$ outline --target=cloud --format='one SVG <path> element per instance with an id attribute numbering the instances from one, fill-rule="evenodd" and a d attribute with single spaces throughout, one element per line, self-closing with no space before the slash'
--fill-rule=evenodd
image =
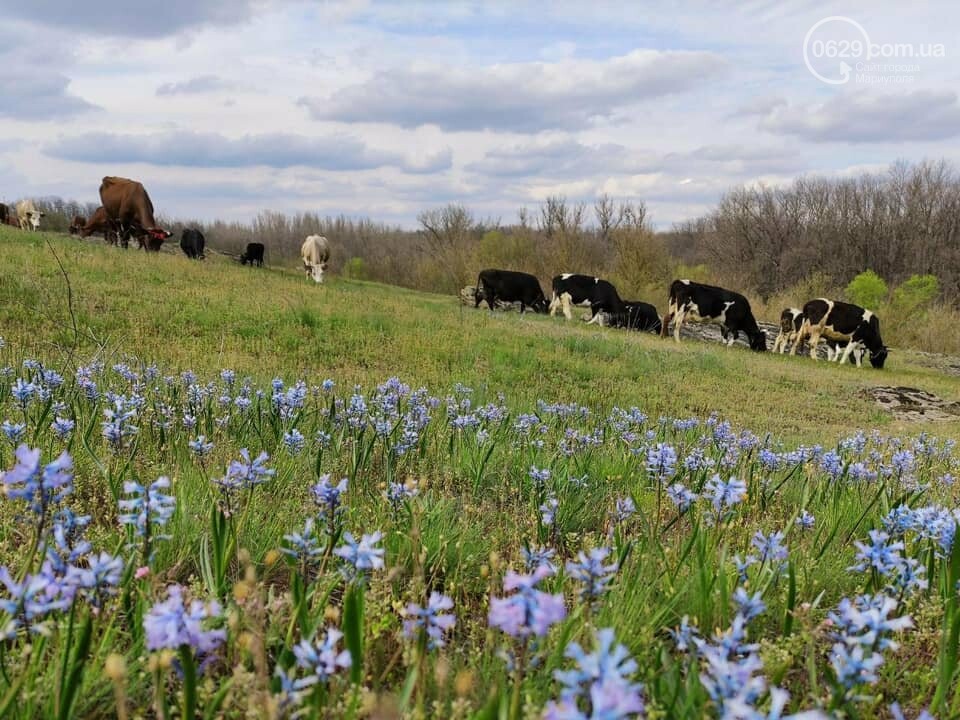
<path id="1" fill-rule="evenodd" d="M 569 59 L 551 63 L 543 62 L 515 63 L 482 67 L 420 66 L 379 71 L 367 80 L 335 91 L 329 98 L 305 97 L 300 100 L 314 119 L 347 122 L 378 122 L 410 127 L 433 124 L 448 130 L 502 130 L 518 132 L 532 132 L 552 128 L 576 129 L 588 127 L 597 119 L 610 119 L 616 111 L 657 97 L 686 91 L 725 71 L 727 61 L 713 52 L 636 50 L 624 55 L 602 60 Z"/>
<path id="2" fill-rule="evenodd" d="M 120 5 L 114 0 L 85 0 L 79 5 L 61 0 L 0 0 L 0 15 L 7 19 L 17 18 L 41 25 L 65 28 L 85 34 L 151 38 L 167 36 L 188 28 L 201 25 L 233 25 L 247 20 L 260 8 L 277 2 L 259 2 L 255 0 L 154 0 L 127 0 Z"/>
<path id="3" fill-rule="evenodd" d="M 859 143 L 930 141 L 947 139 L 960 134 L 960 107 L 956 91 L 942 91 L 918 90 L 905 93 L 881 93 L 873 91 L 864 91 L 839 94 L 824 103 L 808 106 L 780 105 L 773 108 L 761 119 L 760 128 L 774 133 L 794 135 L 809 141 Z"/>
<path id="4" fill-rule="evenodd" d="M 97 108 L 96 106 L 69 92 L 69 79 L 61 74 L 31 67 L 0 67 L 0 88 L 4 89 L 0 95 L 0 118 L 8 118 L 18 120 L 58 120 Z"/>
<path id="5" fill-rule="evenodd" d="M 341 134 L 316 137 L 278 133 L 253 135 L 231 138 L 215 133 L 201 133 L 185 131 L 172 131 L 150 134 L 136 134 L 90 133 L 61 139 L 46 146 L 43 153 L 60 159 L 92 163 L 145 163 L 155 165 L 212 168 L 229 168 L 263 166 L 272 168 L 307 167 L 332 171 L 364 170 L 390 166 L 412 173 L 434 173 L 450 168 L 452 161 L 452 152 L 449 148 L 421 158 L 409 158 L 400 153 L 370 148 L 366 143 L 351 135 Z"/>
<path id="6" fill-rule="evenodd" d="M 588 145 L 572 139 L 547 142 L 522 143 L 491 149 L 479 160 L 467 165 L 465 170 L 482 175 L 505 178 L 535 178 L 572 179 L 601 176 L 667 173 L 683 178 L 692 175 L 721 173 L 733 177 L 745 177 L 762 173 L 802 170 L 802 162 L 796 154 L 780 147 L 713 144 L 687 151 L 662 153 L 611 143 Z"/>
<path id="7" fill-rule="evenodd" d="M 236 85 L 232 82 L 215 75 L 202 75 L 177 83 L 166 83 L 159 86 L 156 91 L 156 96 L 167 96 L 187 94 L 203 94 L 235 89 Z"/>

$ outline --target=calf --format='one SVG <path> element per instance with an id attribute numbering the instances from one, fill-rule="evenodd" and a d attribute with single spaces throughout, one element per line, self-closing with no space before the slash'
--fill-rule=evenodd
<path id="1" fill-rule="evenodd" d="M 802 310 L 795 308 L 787 308 L 782 311 L 780 319 L 780 326 L 779 332 L 773 346 L 773 352 L 779 352 L 782 354 L 786 352 L 789 344 L 794 341 L 802 326 L 804 317 Z"/>
<path id="2" fill-rule="evenodd" d="M 601 312 L 614 315 L 625 313 L 625 307 L 614 286 L 606 280 L 586 275 L 565 273 L 552 279 L 552 298 L 549 308 L 551 317 L 561 308 L 567 320 L 572 319 L 571 305 L 589 306 L 591 310 L 591 317 L 588 323 L 602 322 Z"/>
<path id="3" fill-rule="evenodd" d="M 193 228 L 186 228 L 182 231 L 180 245 L 181 249 L 188 258 L 193 259 L 204 259 L 205 238 L 201 231 Z"/>
<path id="4" fill-rule="evenodd" d="M 245 265 L 248 261 L 252 268 L 255 263 L 262 268 L 264 260 L 264 250 L 265 248 L 263 243 L 252 243 L 247 244 L 246 248 L 244 253 L 240 255 L 240 262 Z"/>
<path id="5" fill-rule="evenodd" d="M 77 215 L 72 220 L 69 226 L 68 231 L 70 235 L 78 235 L 85 226 L 87 222 L 85 217 Z"/>
<path id="6" fill-rule="evenodd" d="M 801 342 L 806 339 L 810 346 L 810 356 L 816 360 L 817 347 L 822 338 L 847 344 L 839 362 L 845 363 L 853 352 L 862 347 L 865 352 L 869 352 L 871 365 L 878 369 L 883 368 L 889 349 L 884 345 L 880 334 L 879 321 L 873 312 L 852 304 L 821 298 L 807 302 L 803 308 L 804 321 L 791 349 L 791 355 L 795 354 Z"/>
<path id="7" fill-rule="evenodd" d="M 507 302 L 519 302 L 521 315 L 528 306 L 538 313 L 545 313 L 547 309 L 547 301 L 537 278 L 529 273 L 505 270 L 487 269 L 479 273 L 475 294 L 475 308 L 485 299 L 490 310 L 494 311 L 496 300 Z"/>
<path id="8" fill-rule="evenodd" d="M 654 333 L 659 333 L 662 325 L 659 315 L 654 305 L 639 301 L 623 301 L 625 312 L 619 315 L 611 315 L 610 326 L 614 327 L 640 331 L 648 331 Z"/>
<path id="9" fill-rule="evenodd" d="M 750 348 L 755 351 L 766 351 L 766 335 L 758 326 L 747 299 L 741 294 L 721 288 L 683 279 L 674 281 L 670 286 L 668 312 L 662 323 L 661 336 L 666 337 L 671 319 L 674 319 L 674 336 L 676 341 L 680 342 L 680 329 L 684 321 L 714 323 L 720 325 L 722 337 L 731 347 L 742 330 L 748 338 Z"/>

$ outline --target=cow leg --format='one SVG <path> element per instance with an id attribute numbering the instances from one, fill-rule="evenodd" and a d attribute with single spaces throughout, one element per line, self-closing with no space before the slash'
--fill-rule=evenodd
<path id="1" fill-rule="evenodd" d="M 803 339 L 804 339 L 809 335 L 810 329 L 810 325 L 805 319 L 800 328 L 795 335 L 793 343 L 790 351 L 790 355 L 796 355 L 798 349 Z"/>
<path id="2" fill-rule="evenodd" d="M 553 293 L 551 299 L 549 307 L 549 314 L 552 318 L 556 313 L 561 307 L 561 302 L 559 296 L 555 293 Z"/>
<path id="3" fill-rule="evenodd" d="M 680 333 L 681 327 L 683 323 L 685 314 L 683 310 L 678 308 L 674 316 L 674 337 L 676 342 L 679 343 L 680 341 Z"/>
<path id="4" fill-rule="evenodd" d="M 571 297 L 569 293 L 562 293 L 560 297 L 562 305 L 562 310 L 564 315 L 567 320 L 572 320 Z"/>
<path id="5" fill-rule="evenodd" d="M 851 339 L 847 345 L 840 361 L 839 360 L 840 364 L 845 364 L 848 362 L 850 355 L 854 348 L 855 342 Z"/>
<path id="6" fill-rule="evenodd" d="M 780 348 L 784 339 L 784 335 L 782 331 L 776 336 L 772 350 L 773 353 L 781 352 Z"/>
<path id="7" fill-rule="evenodd" d="M 660 324 L 659 334 L 662 338 L 666 338 L 668 334 L 669 328 L 669 324 L 673 317 L 673 312 L 669 310 L 664 316 Z"/>
<path id="8" fill-rule="evenodd" d="M 810 357 L 815 360 L 817 360 L 817 348 L 821 338 L 821 334 L 818 328 L 812 329 L 809 337 L 810 353 Z"/>
<path id="9" fill-rule="evenodd" d="M 495 308 L 495 292 L 493 288 L 485 286 L 484 289 L 484 296 L 488 305 L 489 310 L 493 312 Z"/>
<path id="10" fill-rule="evenodd" d="M 591 305 L 591 311 L 592 315 L 590 319 L 586 324 L 592 324 L 597 323 L 603 325 L 601 318 L 601 309 L 599 306 Z"/>

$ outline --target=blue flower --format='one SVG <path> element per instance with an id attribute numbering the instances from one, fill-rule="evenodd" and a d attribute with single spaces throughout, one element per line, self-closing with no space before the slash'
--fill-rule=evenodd
<path id="1" fill-rule="evenodd" d="M 74 429 L 75 425 L 75 421 L 57 416 L 51 425 L 51 429 L 58 438 L 62 440 L 67 439 Z"/>
<path id="2" fill-rule="evenodd" d="M 615 644 L 614 632 L 610 627 L 596 631 L 596 651 L 587 654 L 578 643 L 572 642 L 566 647 L 565 656 L 578 664 L 574 669 L 554 672 L 555 679 L 563 685 L 559 702 L 552 702 L 547 705 L 544 715 L 545 720 L 562 720 L 568 718 L 579 718 L 613 720 L 644 715 L 645 709 L 642 693 L 643 686 L 630 680 L 639 667 L 622 644 Z"/>
<path id="3" fill-rule="evenodd" d="M 342 495 L 347 491 L 348 479 L 343 477 L 337 485 L 331 482 L 329 474 L 324 474 L 311 489 L 315 504 L 320 508 L 321 516 L 332 520 L 338 517 L 341 511 Z"/>
<path id="4" fill-rule="evenodd" d="M 357 577 L 362 578 L 368 571 L 384 569 L 384 550 L 377 546 L 383 535 L 378 531 L 371 534 L 363 534 L 358 542 L 350 532 L 345 532 L 343 537 L 345 544 L 335 549 L 334 554 L 346 561 L 348 565 L 347 576 L 351 578 Z"/>
<path id="5" fill-rule="evenodd" d="M 55 460 L 40 469 L 40 449 L 31 449 L 22 444 L 15 451 L 16 463 L 14 467 L 2 474 L 2 480 L 8 497 L 26 501 L 33 512 L 44 518 L 48 510 L 73 492 L 72 461 L 68 453 L 64 452 Z"/>
<path id="6" fill-rule="evenodd" d="M 455 626 L 455 617 L 444 612 L 453 608 L 453 599 L 433 591 L 430 596 L 426 608 L 413 603 L 407 604 L 406 611 L 407 618 L 404 622 L 404 634 L 408 639 L 413 637 L 417 631 L 425 631 L 428 638 L 428 647 L 432 649 L 443 647 L 444 643 L 443 635 Z"/>
<path id="7" fill-rule="evenodd" d="M 321 386 L 324 392 L 328 393 L 333 390 L 335 384 L 333 380 L 328 378 L 323 381 Z"/>
<path id="8" fill-rule="evenodd" d="M 120 558 L 102 552 L 87 558 L 87 567 L 70 566 L 67 570 L 65 582 L 79 590 L 92 606 L 101 608 L 106 598 L 116 594 L 124 567 L 124 561 Z"/>
<path id="9" fill-rule="evenodd" d="M 349 668 L 352 662 L 350 653 L 346 650 L 338 651 L 337 646 L 343 635 L 339 630 L 329 627 L 322 642 L 318 643 L 304 640 L 294 646 L 293 651 L 298 667 L 309 673 L 294 682 L 294 688 L 298 691 L 302 691 L 319 683 L 324 683 L 343 669 Z"/>
<path id="10" fill-rule="evenodd" d="M 174 514 L 176 503 L 175 497 L 164 492 L 170 487 L 170 480 L 166 477 L 160 477 L 146 488 L 135 481 L 124 481 L 123 490 L 128 497 L 118 501 L 119 509 L 125 512 L 118 517 L 120 524 L 131 526 L 136 537 L 144 537 L 153 526 L 164 527 Z"/>
<path id="11" fill-rule="evenodd" d="M 647 467 L 648 475 L 654 480 L 658 482 L 673 475 L 675 471 L 677 459 L 677 453 L 673 447 L 665 443 L 660 443 L 653 447 L 647 449 Z"/>
<path id="12" fill-rule="evenodd" d="M 617 498 L 615 502 L 615 508 L 613 513 L 613 517 L 616 522 L 621 523 L 625 522 L 628 519 L 636 512 L 636 507 L 632 498 L 628 496 L 624 498 Z"/>
<path id="13" fill-rule="evenodd" d="M 745 499 L 747 490 L 746 483 L 733 476 L 728 482 L 724 482 L 716 473 L 707 482 L 704 489 L 708 492 L 708 496 L 717 515 L 721 516 Z"/>
<path id="14" fill-rule="evenodd" d="M 788 550 L 783 544 L 784 533 L 781 531 L 774 532 L 769 535 L 764 535 L 761 531 L 757 531 L 754 535 L 751 541 L 752 546 L 759 552 L 758 561 L 764 563 L 768 562 L 773 566 L 780 566 L 788 557 Z"/>
<path id="15" fill-rule="evenodd" d="M 894 703 L 889 707 L 893 720 L 906 720 L 906 719 L 898 703 Z M 936 720 L 936 718 L 925 709 L 916 717 L 916 720 Z"/>
<path id="16" fill-rule="evenodd" d="M 193 453 L 199 458 L 203 458 L 210 454 L 214 447 L 213 442 L 207 442 L 207 439 L 205 435 L 200 435 L 196 438 L 188 442 L 188 446 Z"/>
<path id="17" fill-rule="evenodd" d="M 284 535 L 285 546 L 281 548 L 281 552 L 292 558 L 303 567 L 312 566 L 324 552 L 314 529 L 315 522 L 313 518 L 308 518 L 305 522 L 303 531 Z"/>
<path id="18" fill-rule="evenodd" d="M 686 512 L 698 498 L 697 494 L 689 490 L 682 483 L 674 483 L 668 487 L 666 491 L 667 495 L 677 508 L 678 512 L 682 514 Z"/>
<path id="19" fill-rule="evenodd" d="M 0 427 L 3 433 L 10 442 L 15 443 L 19 442 L 25 433 L 26 429 L 26 425 L 22 423 L 13 423 L 8 420 L 5 420 Z"/>
<path id="20" fill-rule="evenodd" d="M 37 392 L 38 389 L 36 385 L 21 378 L 17 378 L 11 389 L 11 395 L 23 409 L 26 407 Z"/>
<path id="21" fill-rule="evenodd" d="M 225 629 L 204 629 L 211 621 L 219 619 L 222 611 L 218 602 L 212 601 L 206 604 L 198 600 L 193 600 L 187 608 L 184 603 L 182 586 L 170 585 L 167 589 L 167 599 L 153 605 L 143 619 L 147 649 L 152 651 L 164 649 L 177 650 L 182 647 L 190 648 L 200 655 L 206 655 L 216 650 L 226 639 Z"/>
<path id="22" fill-rule="evenodd" d="M 815 517 L 806 510 L 803 510 L 801 514 L 796 519 L 796 523 L 801 529 L 808 530 L 814 529 L 815 521 Z"/>
<path id="23" fill-rule="evenodd" d="M 386 496 L 394 512 L 398 512 L 406 501 L 417 496 L 419 491 L 415 480 L 410 480 L 406 483 L 391 482 L 386 492 Z"/>
<path id="24" fill-rule="evenodd" d="M 561 621 L 567 615 L 562 594 L 553 595 L 539 590 L 536 587 L 542 579 L 552 574 L 548 567 L 542 565 L 528 575 L 521 575 L 509 570 L 504 580 L 504 592 L 517 591 L 507 597 L 490 599 L 488 618 L 489 625 L 513 637 L 524 638 L 531 636 L 543 637 L 551 626 Z"/>
<path id="25" fill-rule="evenodd" d="M 62 596 L 61 589 L 54 579 L 44 575 L 27 575 L 20 583 L 14 580 L 7 567 L 3 566 L 0 570 L 0 580 L 6 591 L 6 597 L 0 597 L 0 610 L 9 616 L 6 626 L 0 626 L 0 638 L 6 640 L 15 638 L 19 630 L 24 629 L 31 633 L 39 633 L 44 631 L 43 622 L 49 614 L 64 609 L 68 603 Z"/>
<path id="26" fill-rule="evenodd" d="M 265 464 L 269 459 L 268 453 L 263 452 L 255 459 L 251 461 L 248 449 L 244 448 L 240 450 L 242 460 L 230 462 L 225 477 L 214 481 L 225 491 L 233 491 L 252 488 L 265 482 L 275 474 L 275 470 L 266 467 Z"/>
<path id="27" fill-rule="evenodd" d="M 299 454 L 303 449 L 306 443 L 305 438 L 300 431 L 294 428 L 284 434 L 282 440 L 287 450 L 293 455 Z"/>
<path id="28" fill-rule="evenodd" d="M 733 600 L 737 608 L 737 612 L 748 622 L 761 614 L 766 610 L 766 606 L 762 599 L 761 593 L 757 592 L 751 597 L 744 587 L 738 587 L 734 593 Z"/>
<path id="29" fill-rule="evenodd" d="M 536 486 L 541 487 L 551 480 L 551 471 L 547 468 L 539 469 L 535 466 L 531 466 L 528 474 Z"/>
<path id="30" fill-rule="evenodd" d="M 618 563 L 612 563 L 604 566 L 603 562 L 611 552 L 609 548 L 602 547 L 591 549 L 588 553 L 580 552 L 577 556 L 576 561 L 567 561 L 566 569 L 570 576 L 582 584 L 580 595 L 581 600 L 588 603 L 596 601 L 606 590 L 608 584 L 618 569 Z"/>
<path id="31" fill-rule="evenodd" d="M 555 522 L 559 503 L 556 497 L 552 495 L 549 495 L 544 503 L 540 505 L 539 509 L 541 516 L 541 521 L 544 526 L 549 527 L 553 526 Z"/>
<path id="32" fill-rule="evenodd" d="M 556 573 L 556 567 L 553 563 L 552 560 L 555 555 L 555 550 L 548 548 L 529 548 L 525 546 L 521 548 L 521 553 L 524 559 L 527 570 L 531 572 L 543 566 L 549 569 L 551 574 Z"/>
<path id="33" fill-rule="evenodd" d="M 899 568 L 902 562 L 902 558 L 899 551 L 904 549 L 904 542 L 887 542 L 890 538 L 887 532 L 877 530 L 869 530 L 870 544 L 858 541 L 854 543 L 858 550 L 855 559 L 859 562 L 851 568 L 862 572 L 869 569 L 885 575 Z"/>

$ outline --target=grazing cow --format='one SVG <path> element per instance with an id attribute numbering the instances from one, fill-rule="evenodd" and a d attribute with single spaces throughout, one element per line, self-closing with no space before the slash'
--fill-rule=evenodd
<path id="1" fill-rule="evenodd" d="M 497 300 L 508 302 L 519 302 L 521 315 L 528 306 L 538 313 L 545 313 L 547 309 L 547 302 L 539 282 L 535 276 L 524 272 L 492 269 L 486 269 L 479 273 L 475 294 L 475 308 L 485 299 L 490 310 L 493 311 Z"/>
<path id="2" fill-rule="evenodd" d="M 869 352 L 871 365 L 878 369 L 883 368 L 889 349 L 884 345 L 880 334 L 879 321 L 873 312 L 852 304 L 821 298 L 807 302 L 803 307 L 804 321 L 791 349 L 791 355 L 795 354 L 801 342 L 806 339 L 810 346 L 810 356 L 815 359 L 818 344 L 822 338 L 835 341 L 839 344 L 846 343 L 846 347 L 839 361 L 844 364 L 852 354 L 862 346 L 865 352 Z M 862 357 L 862 352 L 854 357 Z"/>
<path id="3" fill-rule="evenodd" d="M 742 330 L 749 340 L 749 347 L 755 351 L 766 351 L 766 335 L 758 326 L 747 299 L 741 294 L 721 288 L 683 279 L 674 281 L 670 286 L 668 312 L 662 323 L 661 336 L 666 337 L 671 319 L 674 319 L 674 336 L 676 341 L 680 342 L 680 330 L 684 321 L 714 323 L 720 325 L 722 337 L 731 347 Z"/>
<path id="4" fill-rule="evenodd" d="M 83 228 L 87 222 L 85 217 L 78 215 L 73 218 L 70 224 L 68 231 L 70 235 L 78 235 Z"/>
<path id="5" fill-rule="evenodd" d="M 22 230 L 39 230 L 40 223 L 40 219 L 45 216 L 45 213 L 37 210 L 32 200 L 26 199 L 18 202 L 16 206 L 17 216 L 19 220 L 19 225 Z"/>
<path id="6" fill-rule="evenodd" d="M 85 238 L 96 233 L 102 233 L 106 242 L 112 245 L 117 245 L 119 240 L 116 225 L 110 218 L 105 210 L 101 205 L 79 231 L 79 237 Z"/>
<path id="7" fill-rule="evenodd" d="M 773 352 L 779 352 L 782 354 L 786 352 L 789 344 L 794 341 L 802 326 L 804 317 L 802 310 L 795 308 L 787 308 L 782 311 L 780 321 L 779 332 L 773 346 Z"/>
<path id="8" fill-rule="evenodd" d="M 205 238 L 201 231 L 193 228 L 186 228 L 182 231 L 180 245 L 181 249 L 188 258 L 193 259 L 204 259 Z"/>
<path id="9" fill-rule="evenodd" d="M 245 265 L 248 261 L 252 268 L 255 263 L 262 268 L 264 260 L 264 244 L 252 242 L 247 244 L 245 251 L 240 257 L 240 262 Z"/>
<path id="10" fill-rule="evenodd" d="M 586 275 L 566 273 L 552 279 L 552 298 L 549 308 L 551 317 L 561 308 L 567 320 L 572 319 L 571 305 L 589 306 L 591 310 L 591 317 L 587 324 L 604 321 L 601 313 L 615 315 L 625 313 L 624 304 L 613 285 L 606 280 Z"/>
<path id="11" fill-rule="evenodd" d="M 651 304 L 639 301 L 623 301 L 625 312 L 618 315 L 612 315 L 610 321 L 610 327 L 623 328 L 630 330 L 647 331 L 654 333 L 659 333 L 661 329 L 661 319 L 655 307 Z"/>
<path id="12" fill-rule="evenodd" d="M 8 221 L 9 213 L 9 209 L 7 205 L 3 203 L 0 203 L 0 224 L 6 224 Z"/>
<path id="13" fill-rule="evenodd" d="M 145 250 L 159 251 L 161 244 L 173 234 L 159 226 L 154 218 L 154 209 L 148 194 L 141 183 L 125 178 L 106 176 L 103 180 L 99 190 L 102 204 L 109 218 L 116 223 L 122 247 L 126 247 L 131 236 L 135 237 Z"/>
<path id="14" fill-rule="evenodd" d="M 316 235 L 309 235 L 301 246 L 301 255 L 304 265 L 306 275 L 313 278 L 316 283 L 323 283 L 323 274 L 328 264 L 330 253 L 328 240 L 324 236 Z"/>

